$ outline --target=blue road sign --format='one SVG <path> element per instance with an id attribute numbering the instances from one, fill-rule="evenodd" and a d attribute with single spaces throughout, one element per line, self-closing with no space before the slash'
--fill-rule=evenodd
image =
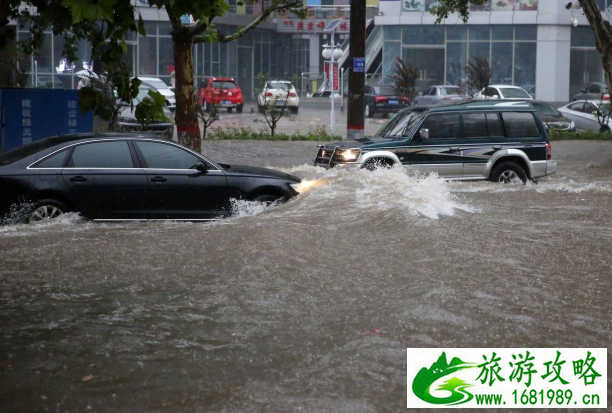
<path id="1" fill-rule="evenodd" d="M 364 73 L 365 71 L 365 58 L 354 58 L 353 61 L 353 72 Z"/>

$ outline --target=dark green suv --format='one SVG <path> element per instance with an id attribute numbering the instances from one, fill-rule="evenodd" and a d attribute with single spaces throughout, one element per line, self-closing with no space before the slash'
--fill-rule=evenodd
<path id="1" fill-rule="evenodd" d="M 389 120 L 376 136 L 362 141 L 350 141 L 320 146 L 314 163 L 318 166 L 357 170 L 363 168 L 372 169 L 402 165 L 411 172 L 426 173 L 435 172 L 441 177 L 460 180 L 489 180 L 506 183 L 542 177 L 556 172 L 558 162 L 551 160 L 551 149 L 546 130 L 535 108 L 526 101 L 489 101 L 468 102 L 436 107 L 415 107 L 403 110 Z"/>

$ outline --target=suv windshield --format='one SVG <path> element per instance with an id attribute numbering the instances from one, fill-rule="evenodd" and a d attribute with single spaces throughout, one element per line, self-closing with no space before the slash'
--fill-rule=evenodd
<path id="1" fill-rule="evenodd" d="M 385 138 L 400 138 L 409 135 L 414 126 L 422 119 L 423 113 L 422 111 L 411 111 L 403 113 L 398 113 L 391 119 L 377 132 L 376 137 Z"/>
<path id="2" fill-rule="evenodd" d="M 227 81 L 216 81 L 212 82 L 212 88 L 219 89 L 236 89 L 237 87 L 235 83 Z"/>
<path id="3" fill-rule="evenodd" d="M 500 88 L 500 90 L 505 98 L 523 98 L 530 99 L 530 97 L 526 92 L 521 89 L 511 88 Z"/>

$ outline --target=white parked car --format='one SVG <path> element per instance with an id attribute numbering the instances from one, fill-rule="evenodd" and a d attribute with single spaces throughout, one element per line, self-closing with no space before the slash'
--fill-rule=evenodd
<path id="1" fill-rule="evenodd" d="M 482 90 L 480 94 L 480 99 L 495 99 L 518 100 L 532 100 L 533 98 L 530 94 L 520 87 L 511 85 L 490 85 Z"/>
<path id="2" fill-rule="evenodd" d="M 600 118 L 604 123 L 604 130 L 609 133 L 612 131 L 612 123 L 610 120 L 610 116 L 611 105 L 609 101 L 591 100 L 579 100 L 568 104 L 558 109 L 566 118 L 574 122 L 576 126 L 576 130 L 584 130 L 601 131 Z"/>
<path id="3" fill-rule="evenodd" d="M 172 115 L 167 106 L 164 106 L 164 115 L 169 119 L 166 121 L 154 121 L 148 125 L 139 124 L 136 118 L 135 113 L 136 107 L 144 98 L 148 97 L 149 87 L 141 85 L 138 94 L 131 103 L 122 103 L 120 107 L 118 119 L 118 126 L 120 130 L 125 131 L 133 132 L 150 131 L 162 136 L 167 139 L 172 139 L 174 131 L 174 125 L 171 120 L 172 119 Z"/>
<path id="4" fill-rule="evenodd" d="M 164 96 L 166 100 L 166 104 L 170 110 L 170 111 L 174 112 L 176 109 L 176 101 L 175 94 L 169 87 L 165 82 L 158 78 L 150 77 L 137 77 L 142 82 L 142 86 L 148 87 L 160 93 Z"/>
<path id="5" fill-rule="evenodd" d="M 286 106 L 292 113 L 297 114 L 299 106 L 299 98 L 295 87 L 288 81 L 278 81 L 274 80 L 266 82 L 262 91 L 258 96 L 258 108 L 260 113 L 263 113 L 266 107 L 272 105 L 279 107 Z"/>

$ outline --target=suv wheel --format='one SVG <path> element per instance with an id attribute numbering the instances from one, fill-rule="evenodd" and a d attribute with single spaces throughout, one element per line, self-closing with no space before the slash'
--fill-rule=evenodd
<path id="1" fill-rule="evenodd" d="M 234 108 L 227 108 L 227 112 L 230 113 L 232 113 L 233 109 Z"/>
<path id="2" fill-rule="evenodd" d="M 520 180 L 524 185 L 527 180 L 527 175 L 524 169 L 520 165 L 515 162 L 511 161 L 507 161 L 501 163 L 496 166 L 491 173 L 490 178 L 491 181 L 505 184 L 516 183 Z"/>
<path id="3" fill-rule="evenodd" d="M 243 111 L 243 105 L 238 105 L 236 109 L 237 113 L 242 113 Z"/>
<path id="4" fill-rule="evenodd" d="M 30 223 L 44 220 L 51 219 L 58 217 L 69 210 L 63 203 L 57 201 L 48 199 L 44 199 L 36 202 L 35 210 L 30 214 L 29 221 Z"/>

